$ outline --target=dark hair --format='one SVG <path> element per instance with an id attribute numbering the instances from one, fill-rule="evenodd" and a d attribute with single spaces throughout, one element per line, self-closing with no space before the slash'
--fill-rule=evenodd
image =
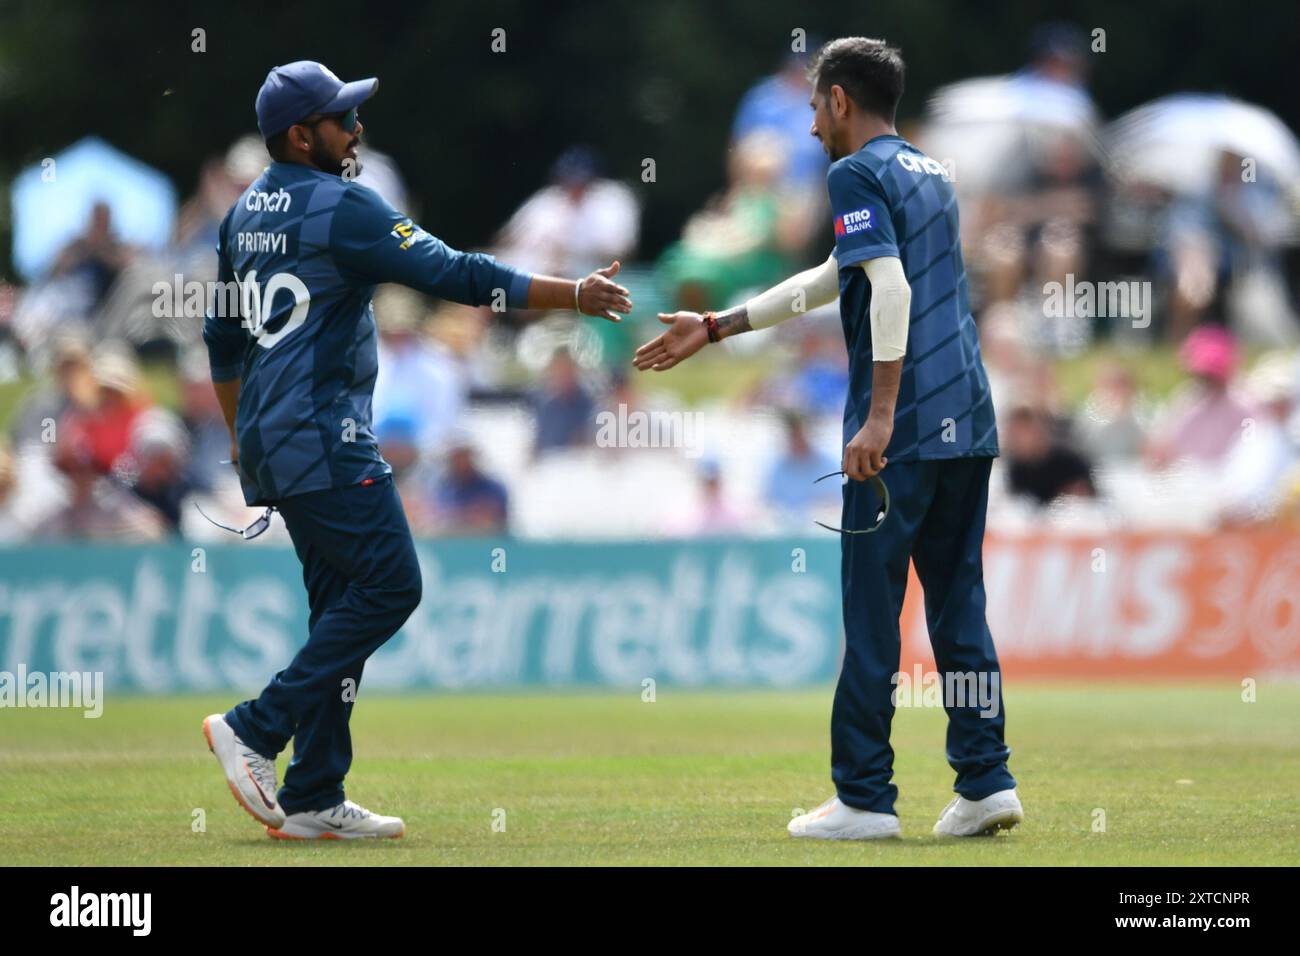
<path id="1" fill-rule="evenodd" d="M 887 41 L 862 37 L 844 37 L 827 42 L 818 52 L 809 71 L 809 78 L 817 92 L 827 93 L 832 85 L 839 85 L 857 106 L 892 123 L 903 92 L 905 69 L 900 49 L 888 45 Z"/>
<path id="2" fill-rule="evenodd" d="M 282 162 L 288 146 L 287 129 L 265 140 L 266 147 L 273 160 Z"/>
<path id="3" fill-rule="evenodd" d="M 1033 31 L 1030 38 L 1029 49 L 1030 59 L 1036 61 L 1043 58 L 1057 56 L 1080 58 L 1087 54 L 1087 42 L 1083 30 L 1073 23 L 1058 21 L 1039 25 Z"/>

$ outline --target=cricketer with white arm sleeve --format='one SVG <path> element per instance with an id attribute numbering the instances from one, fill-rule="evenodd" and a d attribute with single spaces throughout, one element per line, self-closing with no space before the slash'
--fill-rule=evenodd
<path id="1" fill-rule="evenodd" d="M 900 52 L 883 41 L 851 36 L 832 41 L 819 51 L 811 72 L 811 129 L 833 161 L 826 177 L 836 246 L 827 260 L 724 312 L 659 315 L 669 329 L 637 350 L 633 363 L 641 370 L 665 371 L 723 338 L 776 324 L 838 299 L 850 368 L 844 428 L 841 579 L 846 647 L 831 716 L 831 775 L 836 795 L 789 822 L 791 836 L 829 839 L 870 839 L 899 836 L 890 736 L 900 655 L 899 620 L 912 563 L 925 595 L 926 619 L 948 717 L 947 758 L 956 775 L 953 798 L 932 830 L 940 836 L 969 836 L 1014 827 L 1023 817 L 1005 743 L 1000 669 L 985 615 L 982 551 L 989 476 L 998 445 L 992 402 L 968 295 L 955 194 L 947 169 L 899 136 L 893 123 L 905 73 Z M 868 479 L 883 473 L 891 505 L 877 528 L 879 501 Z"/>

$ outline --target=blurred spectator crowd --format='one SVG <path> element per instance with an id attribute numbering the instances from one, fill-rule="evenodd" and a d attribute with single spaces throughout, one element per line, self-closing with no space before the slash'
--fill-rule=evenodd
<path id="1" fill-rule="evenodd" d="M 1033 35 L 1026 67 L 1010 76 L 969 79 L 934 92 L 922 118 L 899 131 L 944 165 L 961 198 L 964 258 L 1002 438 L 988 518 L 993 529 L 1226 528 L 1300 522 L 1300 324 L 1295 317 L 1300 159 L 1293 134 L 1260 108 L 1215 96 L 1168 96 L 1104 124 L 1088 92 L 1089 38 L 1069 24 L 1048 24 Z M 727 154 L 718 161 L 721 185 L 655 260 L 638 263 L 641 206 L 653 201 L 653 185 L 612 174 L 597 151 L 579 144 L 556 158 L 547 178 L 500 228 L 488 250 L 521 269 L 575 276 L 620 258 L 637 307 L 635 320 L 614 326 L 568 314 L 499 313 L 429 300 L 405 288 L 381 287 L 374 303 L 381 339 L 373 424 L 417 534 L 621 537 L 809 533 L 814 517 L 837 525 L 839 486 L 815 479 L 838 469 L 846 363 L 837 307 L 821 308 L 766 334 L 736 338 L 665 376 L 632 373 L 630 350 L 657 333 L 655 311 L 722 309 L 824 257 L 830 246 L 821 146 L 809 135 L 807 57 L 791 53 L 739 101 Z M 156 314 L 156 282 L 214 280 L 216 225 L 270 159 L 252 136 L 206 163 L 163 244 L 134 241 L 118 223 L 123 207 L 111 191 L 87 199 L 81 224 L 18 285 L 0 285 L 0 525 L 0 541 L 214 539 L 224 535 L 198 513 L 238 527 L 250 521 L 229 463 L 229 437 L 209 381 L 200 317 Z M 394 160 L 366 145 L 361 180 L 419 220 Z M 1098 295 L 1087 308 L 1048 292 L 1115 283 L 1138 290 L 1117 311 Z"/>

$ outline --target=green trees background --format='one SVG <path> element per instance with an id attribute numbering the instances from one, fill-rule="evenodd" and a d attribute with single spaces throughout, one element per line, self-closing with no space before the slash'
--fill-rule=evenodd
<path id="1" fill-rule="evenodd" d="M 1092 90 L 1105 115 L 1112 116 L 1162 94 L 1180 90 L 1222 91 L 1269 106 L 1294 128 L 1300 126 L 1295 59 L 1300 42 L 1296 4 L 1280 0 L 1238 5 L 1184 0 L 984 3 L 953 0 L 898 0 L 892 3 L 735 0 L 568 2 L 481 0 L 396 4 L 333 0 L 284 5 L 266 0 L 183 4 L 0 0 L 0 274 L 10 278 L 7 185 L 17 171 L 92 132 L 167 172 L 184 195 L 193 189 L 201 162 L 254 128 L 253 97 L 270 66 L 303 57 L 324 61 L 345 79 L 378 74 L 382 90 L 363 112 L 370 141 L 398 159 L 425 226 L 454 244 L 469 248 L 486 241 L 511 210 L 543 181 L 552 159 L 567 145 L 586 141 L 603 151 L 614 175 L 635 184 L 644 202 L 643 255 L 654 255 L 676 235 L 685 217 L 722 183 L 730 120 L 742 92 L 779 62 L 798 27 L 813 41 L 848 34 L 883 36 L 902 46 L 910 69 L 902 119 L 918 116 L 934 87 L 965 77 L 1009 71 L 1023 65 L 1031 27 L 1044 20 L 1069 19 L 1086 30 L 1105 29 L 1106 52 L 1092 55 Z M 641 163 L 654 158 L 658 182 L 641 184 Z M 504 28 L 506 52 L 492 52 L 492 30 Z M 205 52 L 194 52 L 193 30 L 204 30 Z"/>

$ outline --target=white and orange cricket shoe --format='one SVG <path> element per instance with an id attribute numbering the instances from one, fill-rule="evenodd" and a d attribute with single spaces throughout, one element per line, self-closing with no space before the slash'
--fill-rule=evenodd
<path id="1" fill-rule="evenodd" d="M 960 837 L 994 835 L 1000 829 L 1011 829 L 1023 821 L 1023 810 L 1015 788 L 997 792 L 977 801 L 972 801 L 960 796 L 955 797 L 944 809 L 932 830 L 935 835 L 943 837 Z"/>
<path id="2" fill-rule="evenodd" d="M 792 819 L 787 828 L 792 837 L 840 840 L 863 840 L 897 838 L 902 836 L 897 815 L 855 809 L 844 804 L 836 796 L 831 798 L 812 811 Z"/>
<path id="3" fill-rule="evenodd" d="M 270 826 L 281 826 L 285 820 L 285 815 L 278 803 L 276 795 L 278 789 L 275 762 L 254 751 L 241 740 L 221 714 L 214 714 L 204 719 L 203 728 L 210 751 L 217 757 L 232 793 L 243 808 L 261 823 Z"/>
<path id="4" fill-rule="evenodd" d="M 267 827 L 267 834 L 273 838 L 294 840 L 325 839 L 395 838 L 404 837 L 405 830 L 404 823 L 400 818 L 375 814 L 349 800 L 329 809 L 288 814 L 283 824 L 278 827 Z"/>

